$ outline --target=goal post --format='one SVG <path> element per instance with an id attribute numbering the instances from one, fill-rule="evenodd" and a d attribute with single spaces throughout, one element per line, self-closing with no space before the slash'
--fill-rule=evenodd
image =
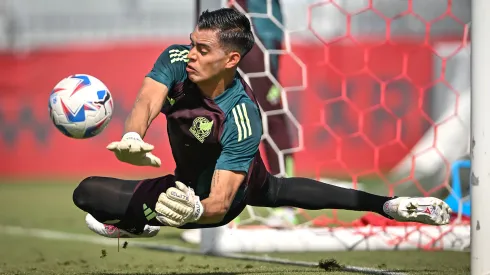
<path id="1" fill-rule="evenodd" d="M 488 31 L 490 27 L 490 18 L 487 13 L 490 9 L 490 1 L 482 0 L 472 0 L 472 64 L 471 68 L 472 72 L 472 87 L 471 126 L 471 157 L 472 165 L 471 184 L 472 210 L 471 231 L 472 237 L 471 244 L 471 275 L 483 275 L 490 274 L 490 255 L 487 250 L 490 246 L 490 216 L 488 211 L 490 204 L 488 197 L 490 193 L 490 122 L 487 120 L 490 115 L 490 111 L 488 107 L 490 103 L 490 84 L 489 75 L 490 71 L 487 67 L 490 63 L 490 37 Z"/>
<path id="2" fill-rule="evenodd" d="M 271 227 L 268 219 L 278 214 L 274 210 L 247 207 L 240 218 L 225 226 L 200 230 L 200 250 L 207 253 L 315 251 L 388 250 L 406 250 L 410 249 L 466 251 L 470 248 L 481 257 L 472 257 L 472 262 L 481 261 L 484 250 L 488 245 L 482 230 L 478 231 L 480 242 L 477 248 L 470 239 L 470 228 L 475 222 L 467 208 L 469 192 L 464 184 L 470 180 L 451 178 L 459 160 L 466 158 L 468 153 L 471 96 L 479 92 L 479 115 L 484 112 L 487 96 L 481 91 L 487 87 L 482 82 L 477 91 L 469 85 L 470 52 L 468 8 L 463 1 L 403 1 L 295 0 L 282 2 L 284 23 L 271 19 L 284 33 L 283 50 L 267 50 L 259 39 L 258 46 L 265 54 L 265 63 L 271 62 L 273 56 L 279 56 L 280 64 L 277 78 L 267 69 L 263 72 L 244 73 L 244 77 L 254 90 L 253 78 L 269 76 L 286 102 L 280 110 L 263 112 L 264 118 L 281 113 L 286 114 L 292 127 L 283 131 L 300 137 L 297 147 L 286 149 L 272 146 L 280 159 L 286 154 L 294 153 L 295 176 L 304 176 L 330 183 L 384 195 L 433 196 L 452 201 L 454 215 L 449 225 L 437 227 L 411 223 L 403 224 L 389 221 L 377 215 L 344 211 L 308 211 L 294 208 L 294 218 L 279 215 L 286 225 L 279 228 Z M 473 174 L 480 179 L 478 186 L 473 180 L 472 190 L 474 196 L 475 187 L 485 188 L 484 162 L 489 163 L 484 147 L 476 154 L 474 149 L 487 144 L 475 142 L 471 155 L 472 161 L 480 161 Z M 266 9 L 248 13 L 247 8 L 239 5 L 245 1 L 223 0 L 223 6 L 233 7 L 253 18 L 265 19 L 274 15 L 270 9 L 274 0 L 264 0 Z M 481 27 L 478 64 L 485 64 L 489 40 Z M 481 207 L 485 192 L 481 190 L 474 210 L 481 216 L 480 225 L 483 229 L 487 220 Z M 481 123 L 472 132 L 473 137 L 482 139 L 486 129 Z M 472 0 L 481 4 L 481 18 L 489 4 L 483 0 Z M 264 140 L 274 142 L 264 122 Z M 473 81 L 484 81 L 485 74 L 481 70 L 479 75 L 473 75 Z M 475 117 L 477 109 L 471 109 L 472 127 L 476 122 Z M 280 167 L 283 175 L 285 166 L 282 160 Z"/>

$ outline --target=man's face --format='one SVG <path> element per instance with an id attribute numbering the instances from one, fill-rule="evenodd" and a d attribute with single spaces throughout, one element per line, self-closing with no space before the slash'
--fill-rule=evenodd
<path id="1" fill-rule="evenodd" d="M 200 30 L 196 28 L 194 32 L 190 36 L 192 47 L 188 55 L 188 64 L 186 69 L 189 79 L 195 83 L 204 83 L 208 81 L 216 80 L 220 78 L 225 69 L 230 68 L 230 54 L 225 51 L 219 43 L 218 32 L 213 30 Z"/>

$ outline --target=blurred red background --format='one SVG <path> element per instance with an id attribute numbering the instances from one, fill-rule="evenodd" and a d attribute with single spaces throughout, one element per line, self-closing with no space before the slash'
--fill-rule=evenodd
<path id="1" fill-rule="evenodd" d="M 79 48 L 75 46 L 34 51 L 24 55 L 0 54 L 0 81 L 2 108 L 0 115 L 1 124 L 0 149 L 1 160 L 0 173 L 1 177 L 82 177 L 92 175 L 107 175 L 119 177 L 150 177 L 172 172 L 174 164 L 169 148 L 164 117 L 159 117 L 151 126 L 146 139 L 156 146 L 155 154 L 162 159 L 163 167 L 159 169 L 136 167 L 119 162 L 104 146 L 121 137 L 124 119 L 131 108 L 143 78 L 151 68 L 158 55 L 170 44 L 182 42 L 177 39 L 156 43 L 103 45 Z M 316 174 L 318 169 L 327 174 L 366 174 L 372 171 L 386 171 L 402 159 L 430 125 L 430 121 L 419 103 L 432 78 L 432 53 L 428 47 L 419 42 L 398 42 L 394 44 L 365 43 L 337 43 L 327 46 L 294 44 L 292 48 L 295 55 L 300 58 L 307 68 L 306 90 L 290 93 L 294 98 L 294 113 L 304 131 L 304 150 L 296 154 L 296 174 Z M 49 119 L 47 108 L 48 96 L 54 85 L 64 77 L 78 73 L 95 75 L 108 86 L 115 100 L 115 113 L 112 121 L 101 135 L 87 140 L 69 139 L 58 132 Z M 293 58 L 281 56 L 280 77 L 283 86 L 293 86 L 301 82 L 300 68 Z M 321 58 L 327 50 L 329 54 L 325 61 Z"/>

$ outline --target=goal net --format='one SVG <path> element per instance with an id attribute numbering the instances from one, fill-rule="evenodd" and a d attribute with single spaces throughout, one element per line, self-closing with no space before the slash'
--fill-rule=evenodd
<path id="1" fill-rule="evenodd" d="M 249 207 L 231 224 L 218 228 L 202 230 L 194 239 L 204 251 L 229 252 L 430 249 L 464 250 L 470 246 L 468 154 L 470 114 L 470 54 L 469 39 L 470 1 L 433 0 L 326 0 L 322 1 L 292 0 L 287 1 L 263 0 L 261 7 L 252 7 L 254 1 L 235 1 L 224 4 L 247 14 L 257 28 L 263 25 L 259 20 L 266 20 L 281 32 L 282 42 L 280 48 L 270 48 L 256 35 L 257 45 L 263 53 L 264 70 L 260 72 L 241 72 L 255 91 L 265 90 L 255 84 L 254 80 L 267 77 L 282 104 L 276 109 L 263 109 L 264 123 L 264 146 L 269 146 L 276 154 L 266 154 L 270 164 L 276 157 L 280 176 L 302 176 L 383 195 L 412 196 L 434 196 L 446 200 L 455 213 L 450 225 L 438 227 L 411 223 L 399 224 L 374 214 L 335 210 L 309 211 L 298 209 L 262 209 Z M 288 148 L 281 147 L 275 139 L 268 122 L 273 117 L 282 117 L 288 125 L 279 134 L 290 136 L 292 141 Z M 282 18 L 278 18 L 276 10 L 280 1 Z M 274 74 L 272 62 L 278 62 L 278 71 Z M 188 231 L 183 239 L 192 240 Z"/>

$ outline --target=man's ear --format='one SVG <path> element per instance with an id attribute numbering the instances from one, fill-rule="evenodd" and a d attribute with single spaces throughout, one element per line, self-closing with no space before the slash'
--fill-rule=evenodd
<path id="1" fill-rule="evenodd" d="M 225 67 L 226 68 L 228 69 L 233 68 L 237 66 L 241 59 L 241 54 L 235 51 L 230 51 L 232 52 L 228 53 L 228 58 Z"/>

